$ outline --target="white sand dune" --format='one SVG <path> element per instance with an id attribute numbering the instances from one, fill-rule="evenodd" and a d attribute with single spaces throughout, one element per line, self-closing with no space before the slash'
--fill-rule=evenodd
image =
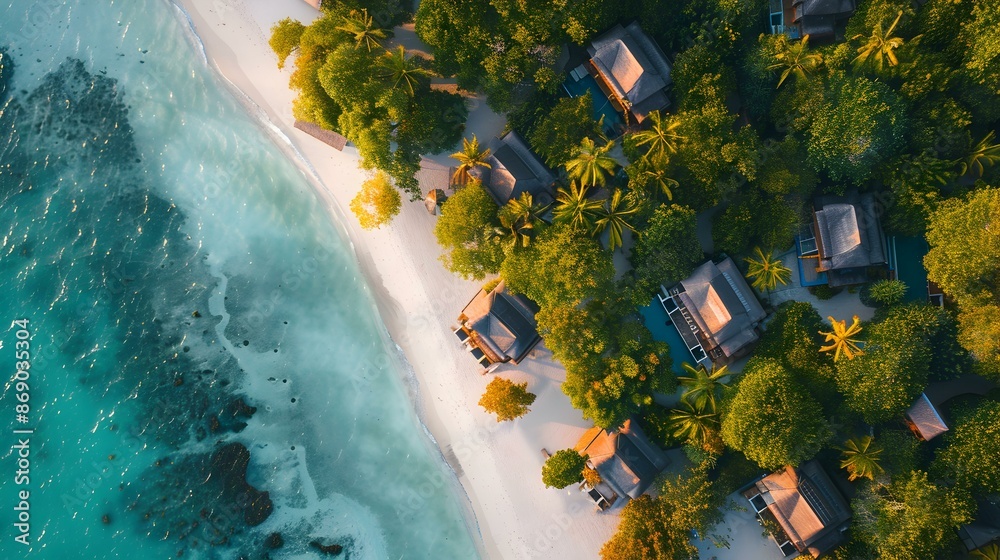
<path id="1" fill-rule="evenodd" d="M 353 216 L 344 212 L 367 173 L 358 168 L 356 151 L 349 147 L 341 153 L 293 128 L 291 109 L 293 94 L 287 87 L 290 68 L 280 71 L 267 43 L 268 29 L 278 20 L 288 16 L 309 23 L 318 13 L 301 0 L 177 0 L 187 13 L 204 44 L 209 62 L 231 83 L 252 111 L 258 111 L 274 132 L 278 147 L 292 155 L 313 181 L 335 220 L 343 225 L 372 288 L 392 340 L 401 347 L 419 385 L 415 399 L 420 414 L 469 498 L 470 523 L 481 537 L 485 557 L 497 559 L 546 558 L 579 560 L 597 557 L 601 544 L 611 536 L 617 523 L 617 512 L 598 514 L 582 494 L 574 490 L 545 489 L 540 478 L 542 447 L 552 451 L 571 446 L 588 426 L 559 388 L 565 373 L 542 345 L 519 366 L 501 367 L 497 374 L 527 383 L 538 397 L 529 415 L 512 423 L 499 424 L 476 405 L 489 379 L 461 349 L 451 331 L 455 318 L 480 286 L 451 275 L 439 262 L 440 250 L 433 237 L 434 217 L 428 214 L 421 203 L 407 203 L 392 225 L 374 232 L 362 232 Z M 467 136 L 476 134 L 484 143 L 501 131 L 505 120 L 488 109 L 481 99 L 471 100 Z M 450 162 L 445 155 L 426 159 L 419 177 L 424 191 L 446 186 Z M 283 145 L 281 135 L 290 140 L 291 146 Z"/>

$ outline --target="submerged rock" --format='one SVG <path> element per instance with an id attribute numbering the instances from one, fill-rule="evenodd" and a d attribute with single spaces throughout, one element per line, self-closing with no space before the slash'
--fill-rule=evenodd
<path id="1" fill-rule="evenodd" d="M 261 524 L 273 512 L 273 505 L 266 491 L 262 492 L 250 485 L 245 479 L 250 457 L 250 451 L 241 443 L 229 443 L 220 448 L 213 454 L 210 465 L 211 475 L 221 477 L 223 486 L 223 495 L 235 499 L 235 503 L 242 509 L 243 519 L 248 526 L 255 526 Z"/>
<path id="2" fill-rule="evenodd" d="M 338 555 L 342 552 L 343 548 L 341 545 L 337 544 L 324 545 L 317 540 L 314 540 L 309 543 L 311 547 L 315 548 L 321 553 L 328 555 L 334 556 Z"/>
<path id="3" fill-rule="evenodd" d="M 279 532 L 272 533 L 265 539 L 264 544 L 265 548 L 270 549 L 274 549 L 281 548 L 284 544 L 283 538 Z"/>

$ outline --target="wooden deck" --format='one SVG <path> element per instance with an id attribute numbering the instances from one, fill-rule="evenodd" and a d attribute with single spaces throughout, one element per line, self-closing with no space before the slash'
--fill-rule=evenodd
<path id="1" fill-rule="evenodd" d="M 293 126 L 300 130 L 340 151 L 346 146 L 347 140 L 344 136 L 332 131 L 324 129 L 317 125 L 309 122 L 296 120 Z"/>

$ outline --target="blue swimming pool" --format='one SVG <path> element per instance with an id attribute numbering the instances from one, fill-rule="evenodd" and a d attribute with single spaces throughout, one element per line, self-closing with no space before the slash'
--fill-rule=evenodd
<path id="1" fill-rule="evenodd" d="M 649 305 L 639 308 L 646 326 L 651 332 L 654 339 L 669 344 L 671 357 L 674 373 L 683 373 L 682 362 L 694 363 L 694 359 L 689 352 L 684 342 L 657 298 L 655 296 Z"/>
<path id="2" fill-rule="evenodd" d="M 617 130 L 624 125 L 623 117 L 615 110 L 607 96 L 602 92 L 595 79 L 591 75 L 586 75 L 577 82 L 570 78 L 563 84 L 564 89 L 570 97 L 578 97 L 590 90 L 593 103 L 593 112 L 595 120 L 599 120 L 604 116 L 604 131 L 610 137 L 617 137 Z"/>
<path id="3" fill-rule="evenodd" d="M 925 239 L 918 237 L 890 237 L 888 241 L 891 267 L 895 272 L 896 278 L 907 284 L 906 301 L 926 301 L 928 296 L 927 287 L 927 274 L 923 264 L 923 257 L 927 254 L 929 247 Z"/>

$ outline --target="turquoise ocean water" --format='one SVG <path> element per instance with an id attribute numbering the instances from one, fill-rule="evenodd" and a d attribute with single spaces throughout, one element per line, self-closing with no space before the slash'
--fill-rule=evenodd
<path id="1" fill-rule="evenodd" d="M 334 225 L 304 177 L 208 69 L 181 13 L 166 0 L 91 1 L 0 1 L 0 48 L 5 48 L 3 81 L 13 75 L 0 99 L 0 371 L 4 372 L 0 405 L 0 559 L 318 558 L 312 543 L 344 546 L 341 559 L 477 558 L 461 492 L 413 411 L 412 384 L 385 343 L 384 330 L 346 239 Z"/>

